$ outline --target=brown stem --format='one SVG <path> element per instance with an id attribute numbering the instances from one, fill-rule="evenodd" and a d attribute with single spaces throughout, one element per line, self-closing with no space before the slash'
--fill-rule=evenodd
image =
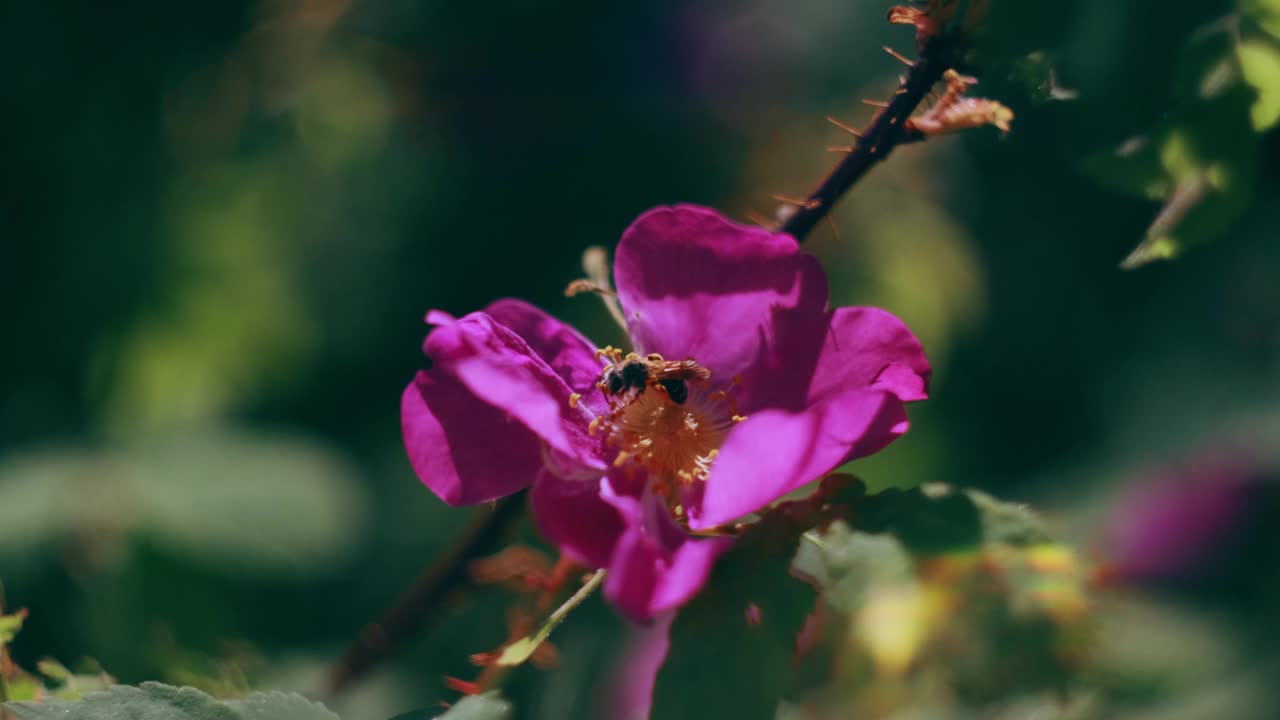
<path id="1" fill-rule="evenodd" d="M 415 582 L 379 620 L 365 626 L 357 639 L 330 670 L 325 681 L 328 695 L 340 693 L 390 655 L 399 641 L 408 636 L 433 615 L 434 611 L 451 592 L 467 582 L 467 567 L 471 561 L 491 551 L 496 542 L 522 516 L 524 492 L 520 492 L 479 510 L 464 532 L 456 538 L 448 550 L 433 561 Z"/>
<path id="2" fill-rule="evenodd" d="M 797 204 L 793 213 L 784 221 L 779 230 L 801 240 L 829 213 L 837 200 L 877 163 L 889 155 L 897 145 L 923 139 L 918 132 L 908 131 L 905 126 L 907 120 L 946 71 L 956 65 L 960 56 L 960 44 L 956 35 L 945 34 L 932 37 L 923 44 L 918 58 L 910 67 L 898 90 L 862 134 L 855 147 L 833 169 L 803 203 Z"/>

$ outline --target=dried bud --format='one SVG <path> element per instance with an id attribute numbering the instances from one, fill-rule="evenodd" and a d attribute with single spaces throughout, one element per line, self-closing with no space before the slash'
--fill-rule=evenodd
<path id="1" fill-rule="evenodd" d="M 964 95 L 967 89 L 977 83 L 977 79 L 949 70 L 944 77 L 947 84 L 947 89 L 937 103 L 926 112 L 907 121 L 904 127 L 929 135 L 934 135 L 988 125 L 994 126 L 1003 132 L 1008 132 L 1014 115 L 1010 109 L 997 101 L 981 98 L 971 98 Z"/>
<path id="2" fill-rule="evenodd" d="M 918 40 L 922 43 L 928 39 L 960 27 L 967 33 L 972 33 L 980 24 L 989 9 L 990 0 L 928 0 L 924 8 L 909 6 L 895 6 L 889 10 L 888 21 L 895 24 L 907 24 L 916 26 Z"/>

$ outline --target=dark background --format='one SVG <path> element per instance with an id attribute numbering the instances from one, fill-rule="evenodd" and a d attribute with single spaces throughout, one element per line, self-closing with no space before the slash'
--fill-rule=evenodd
<path id="1" fill-rule="evenodd" d="M 4 89 L 0 208 L 0 574 L 8 604 L 33 613 L 14 650 L 17 659 L 94 657 L 119 679 L 310 689 L 364 623 L 376 617 L 466 522 L 468 511 L 447 509 L 414 478 L 399 443 L 398 395 L 418 366 L 427 308 L 462 314 L 503 296 L 524 297 L 576 324 L 601 345 L 621 339 L 595 301 L 562 297 L 587 245 L 611 246 L 633 217 L 657 203 L 709 203 L 738 218 L 774 212 L 773 194 L 802 195 L 836 159 L 823 148 L 849 142 L 823 115 L 862 125 L 872 114 L 860 99 L 888 97 L 902 68 L 880 45 L 912 55 L 911 30 L 887 26 L 879 0 L 613 3 L 226 0 L 201 3 L 6 3 L 0 11 Z M 853 467 L 875 487 L 944 481 L 1036 503 L 1089 553 L 1100 502 L 1145 467 L 1174 463 L 1226 441 L 1265 454 L 1280 429 L 1280 258 L 1275 137 L 1266 139 L 1255 203 L 1227 234 L 1173 262 L 1125 273 L 1116 267 L 1141 237 L 1157 206 L 1103 191 L 1080 170 L 1083 159 L 1157 123 L 1171 107 L 1172 66 L 1194 28 L 1230 10 L 1231 3 L 1081 1 L 1064 7 L 1043 39 L 1076 101 L 1038 104 L 996 67 L 978 88 L 1018 114 L 1009 137 L 987 128 L 902 149 L 868 176 L 807 243 L 831 273 L 834 304 L 877 304 L 899 315 L 920 334 L 936 370 L 932 399 L 912 409 L 913 432 L 882 454 Z M 455 599 L 385 668 L 345 700 L 354 717 L 381 717 L 451 697 L 440 677 L 473 675 L 465 657 L 503 641 L 505 593 L 483 588 Z M 594 603 L 563 628 L 560 671 L 520 670 L 511 686 L 527 717 L 559 717 L 589 692 L 584 667 L 607 654 L 623 623 Z"/>

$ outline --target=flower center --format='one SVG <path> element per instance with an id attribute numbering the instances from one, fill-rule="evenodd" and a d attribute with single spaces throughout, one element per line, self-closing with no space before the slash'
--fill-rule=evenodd
<path id="1" fill-rule="evenodd" d="M 630 472 L 644 471 L 656 489 L 667 491 L 678 485 L 704 480 L 729 430 L 744 418 L 737 414 L 736 405 L 730 391 L 712 389 L 710 372 L 690 360 L 672 362 L 655 355 L 639 358 L 633 354 L 625 357 L 608 349 L 601 354 L 612 360 L 603 370 L 599 387 L 608 400 L 610 411 L 592 423 L 592 434 L 603 433 L 608 444 L 619 451 L 613 464 Z M 648 374 L 642 378 L 635 368 L 641 361 Z"/>

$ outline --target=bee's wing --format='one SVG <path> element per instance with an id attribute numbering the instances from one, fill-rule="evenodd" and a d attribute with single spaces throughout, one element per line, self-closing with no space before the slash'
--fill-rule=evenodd
<path id="1" fill-rule="evenodd" d="M 665 362 L 654 370 L 654 379 L 706 380 L 710 378 L 710 371 L 693 360 L 686 360 L 682 361 L 671 361 Z"/>

